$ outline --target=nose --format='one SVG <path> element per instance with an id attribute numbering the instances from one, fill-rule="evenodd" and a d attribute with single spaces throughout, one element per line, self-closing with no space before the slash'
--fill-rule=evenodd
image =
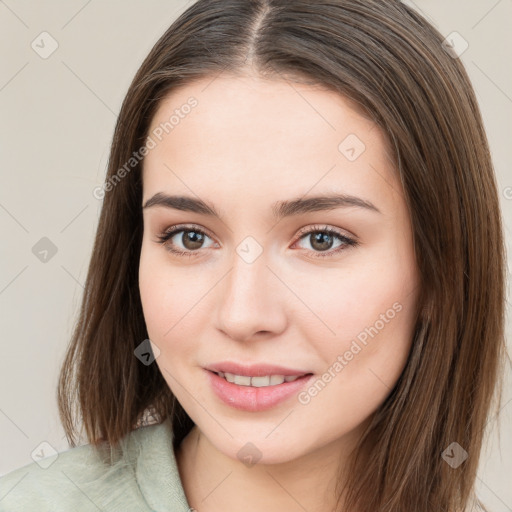
<path id="1" fill-rule="evenodd" d="M 285 330 L 287 322 L 285 301 L 291 299 L 286 293 L 286 287 L 269 267 L 264 253 L 253 262 L 249 263 L 235 253 L 232 262 L 231 269 L 219 285 L 216 298 L 216 327 L 226 335 L 234 340 L 242 342 L 261 337 L 268 338 L 279 334 Z"/>

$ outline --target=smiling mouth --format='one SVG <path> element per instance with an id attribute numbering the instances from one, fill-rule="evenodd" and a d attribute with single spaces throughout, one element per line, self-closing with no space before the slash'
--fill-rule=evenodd
<path id="1" fill-rule="evenodd" d="M 238 375 L 226 372 L 212 372 L 229 382 L 237 385 L 251 387 L 268 387 L 277 386 L 287 382 L 292 382 L 298 379 L 312 375 L 311 373 L 299 375 L 278 375 L 256 376 L 252 376 Z"/>

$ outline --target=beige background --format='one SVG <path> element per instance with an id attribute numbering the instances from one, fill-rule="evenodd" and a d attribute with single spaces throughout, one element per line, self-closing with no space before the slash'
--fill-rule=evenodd
<path id="1" fill-rule="evenodd" d="M 114 123 L 128 85 L 147 52 L 189 2 L 181 0 L 126 1 L 116 0 L 88 0 L 33 2 L 23 0 L 0 0 L 1 65 L 0 70 L 0 135 L 2 186 L 0 193 L 0 224 L 2 232 L 0 283 L 2 354 L 0 365 L 0 475 L 32 461 L 31 454 L 44 440 L 60 452 L 68 448 L 57 414 L 55 391 L 58 372 L 78 308 L 101 204 L 91 192 L 103 182 Z M 418 0 L 406 2 L 420 11 L 446 36 L 456 30 L 470 45 L 461 57 L 472 79 L 482 109 L 498 178 L 509 252 L 512 239 L 512 129 L 512 85 L 511 44 L 512 0 Z M 509 370 L 500 421 L 489 421 L 490 441 L 482 460 L 477 485 L 481 497 L 493 512 L 512 511 L 512 397 Z M 51 240 L 57 252 L 43 264 L 31 250 L 44 236 Z M 46 30 L 59 45 L 53 54 L 44 60 L 30 45 L 40 44 L 39 53 L 51 49 L 50 36 L 38 36 Z M 512 331 L 509 311 L 507 330 L 508 341 Z M 501 423 L 501 448 L 495 435 Z M 45 37 L 45 49 L 41 48 L 41 37 Z"/>

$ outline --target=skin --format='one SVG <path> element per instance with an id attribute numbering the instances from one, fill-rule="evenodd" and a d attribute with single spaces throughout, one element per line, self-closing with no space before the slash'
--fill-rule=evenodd
<path id="1" fill-rule="evenodd" d="M 171 93 L 161 104 L 152 121 L 150 132 L 194 96 L 199 104 L 145 156 L 143 174 L 143 204 L 157 192 L 198 197 L 214 205 L 222 214 L 222 220 L 199 214 L 156 206 L 144 209 L 144 229 L 139 272 L 140 293 L 149 337 L 160 351 L 155 364 L 196 425 L 177 450 L 177 462 L 189 505 L 199 511 L 334 511 L 334 485 L 358 437 L 399 378 L 410 350 L 419 283 L 409 214 L 385 136 L 373 122 L 357 113 L 345 97 L 324 88 L 249 75 L 224 75 L 195 82 Z M 341 356 L 347 364 L 305 405 L 295 396 L 265 412 L 240 411 L 221 402 L 210 388 L 204 366 L 219 361 L 265 362 L 301 369 L 320 378 Z M 351 194 L 374 204 L 381 212 L 353 206 L 308 213 L 275 221 L 272 217 L 272 202 L 331 193 Z M 167 229 L 180 223 L 193 224 L 208 233 L 199 249 L 184 240 L 182 231 L 171 238 L 177 249 L 196 253 L 193 257 L 175 256 L 156 238 Z M 326 225 L 360 242 L 333 253 L 342 243 L 334 236 L 328 257 L 310 235 L 300 236 L 300 229 Z M 254 238 L 264 251 L 253 263 L 246 263 L 235 250 L 248 235 Z M 356 134 L 367 148 L 352 162 L 337 147 L 349 134 Z M 349 361 L 344 356 L 355 339 L 380 319 L 385 324 Z M 257 464 L 247 467 L 236 455 L 250 441 L 262 454 Z M 386 314 L 394 305 L 401 310 L 390 320 Z"/>

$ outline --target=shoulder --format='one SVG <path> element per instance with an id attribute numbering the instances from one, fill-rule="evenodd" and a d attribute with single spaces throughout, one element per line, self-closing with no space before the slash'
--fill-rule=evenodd
<path id="1" fill-rule="evenodd" d="M 171 426 L 167 423 L 144 426 L 131 432 L 122 440 L 112 465 L 90 444 L 75 447 L 48 458 L 26 465 L 0 477 L 0 512 L 12 512 L 36 510 L 40 512 L 50 511 L 55 512 L 74 510 L 85 512 L 102 510 L 130 512 L 154 511 L 143 492 L 151 494 L 152 490 L 148 484 L 151 480 L 147 473 L 151 470 L 151 456 L 159 452 L 169 452 L 162 455 L 163 468 L 167 470 L 166 478 L 172 477 L 179 488 L 175 493 L 182 490 L 172 451 L 172 433 Z M 145 484 L 140 487 L 141 479 Z"/>
<path id="2" fill-rule="evenodd" d="M 82 445 L 29 464 L 14 470 L 0 478 L 0 511 L 34 510 L 35 503 L 40 510 L 48 510 L 53 509 L 57 511 L 63 510 L 67 507 L 85 504 L 84 498 L 93 500 L 90 509 L 94 509 L 94 496 L 87 489 L 87 483 L 100 478 L 105 471 L 100 460 L 96 457 L 93 447 L 89 445 Z M 78 493 L 83 489 L 84 493 L 81 497 Z M 86 505 L 82 510 L 89 510 Z"/>

